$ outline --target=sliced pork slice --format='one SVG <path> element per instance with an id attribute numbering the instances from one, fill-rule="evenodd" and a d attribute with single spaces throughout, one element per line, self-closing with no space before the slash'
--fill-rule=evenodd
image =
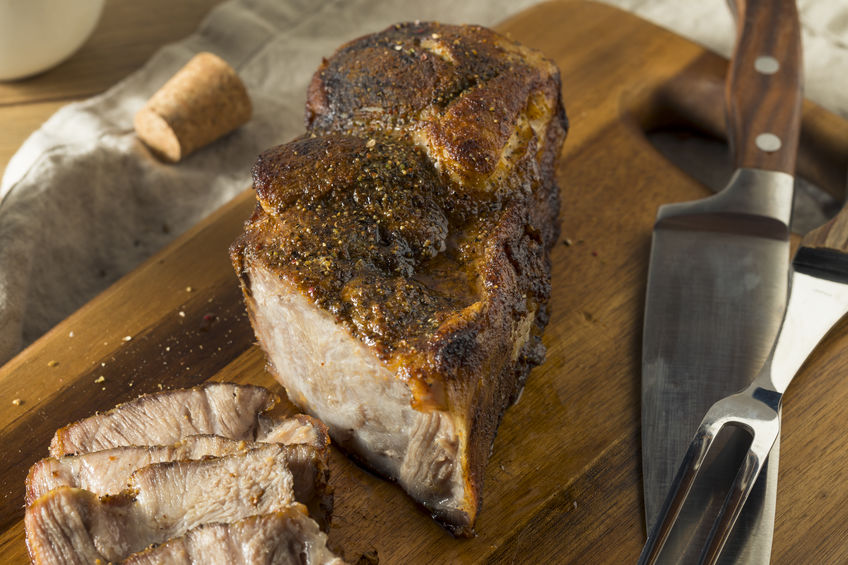
<path id="1" fill-rule="evenodd" d="M 135 472 L 130 479 L 131 488 L 115 496 L 99 497 L 89 491 L 67 487 L 54 489 L 32 503 L 26 510 L 25 524 L 30 555 L 35 564 L 117 562 L 153 544 L 158 544 L 179 536 L 202 524 L 214 522 L 232 522 L 249 516 L 281 511 L 296 501 L 304 503 L 311 512 L 324 513 L 328 494 L 326 461 L 316 448 L 304 445 L 286 446 L 271 444 L 241 454 L 198 461 L 181 461 L 149 465 Z M 319 515 L 319 522 L 327 519 L 325 515 Z"/>
<path id="2" fill-rule="evenodd" d="M 119 447 L 71 456 L 43 459 L 31 467 L 26 482 L 26 501 L 28 505 L 53 488 L 64 486 L 83 488 L 101 496 L 118 493 L 127 487 L 127 482 L 134 471 L 149 464 L 188 459 L 201 459 L 205 457 L 218 457 L 246 451 L 259 446 L 259 442 L 237 440 L 211 435 L 197 435 L 188 437 L 171 446 L 135 446 Z M 262 443 L 299 444 L 311 445 L 318 449 L 325 449 L 328 444 L 326 427 L 314 418 L 300 415 L 289 419 L 263 418 L 259 435 Z"/>
<path id="3" fill-rule="evenodd" d="M 50 443 L 50 455 L 54 457 L 132 445 L 171 445 L 190 435 L 211 434 L 239 440 L 255 440 L 261 413 L 270 409 L 277 401 L 277 397 L 266 388 L 225 383 L 207 383 L 196 387 L 140 396 L 135 400 L 121 404 L 105 413 L 95 415 L 59 429 Z"/>
<path id="4" fill-rule="evenodd" d="M 123 565 L 290 565 L 344 565 L 343 561 L 327 548 L 327 537 L 306 514 L 301 505 L 295 505 L 279 512 L 246 518 L 229 524 L 216 523 L 203 525 L 191 530 L 184 536 L 170 540 L 161 545 L 147 549 L 128 558 Z"/>
<path id="5" fill-rule="evenodd" d="M 304 414 L 298 414 L 290 418 L 285 419 L 273 418 L 260 413 L 255 441 L 265 443 L 298 444 L 304 444 L 313 445 L 318 448 L 330 446 L 330 438 L 327 426 L 314 417 Z"/>

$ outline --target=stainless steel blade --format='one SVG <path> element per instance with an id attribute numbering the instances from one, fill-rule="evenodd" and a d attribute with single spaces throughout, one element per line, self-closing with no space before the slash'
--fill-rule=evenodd
<path id="1" fill-rule="evenodd" d="M 747 386 L 766 360 L 780 326 L 787 298 L 789 255 L 788 230 L 794 181 L 789 174 L 740 168 L 725 191 L 701 201 L 663 206 L 659 211 L 652 242 L 643 337 L 642 378 L 642 433 L 643 473 L 646 519 L 649 528 L 657 517 L 684 454 L 705 412 L 715 401 Z M 768 563 L 773 527 L 778 455 L 775 449 L 750 498 L 733 538 L 728 542 L 722 561 L 728 563 Z M 674 536 L 665 547 L 679 547 L 670 553 L 686 556 L 685 547 L 701 548 L 708 531 L 704 524 L 680 522 Z M 724 493 L 707 483 L 690 494 L 692 503 L 707 508 L 720 505 Z M 727 448 L 716 450 L 720 459 L 740 457 L 740 449 L 733 438 L 724 438 Z"/>

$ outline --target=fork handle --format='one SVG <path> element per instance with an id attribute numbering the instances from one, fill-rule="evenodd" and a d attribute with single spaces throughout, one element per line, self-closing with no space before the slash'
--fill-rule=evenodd
<path id="1" fill-rule="evenodd" d="M 795 0 L 729 0 L 737 22 L 737 40 L 726 82 L 725 102 L 728 136 L 736 168 L 753 168 L 794 174 L 800 127 L 802 95 L 801 80 L 802 67 L 800 27 Z"/>

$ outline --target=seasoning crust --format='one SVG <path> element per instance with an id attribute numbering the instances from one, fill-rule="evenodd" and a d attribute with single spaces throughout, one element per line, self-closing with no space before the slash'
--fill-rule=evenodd
<path id="1" fill-rule="evenodd" d="M 558 236 L 559 191 L 553 172 L 568 126 L 561 100 L 559 71 L 541 54 L 479 26 L 453 26 L 427 22 L 400 24 L 344 45 L 316 71 L 308 91 L 305 136 L 262 153 L 252 170 L 258 205 L 230 252 L 242 285 L 250 318 L 273 372 L 295 403 L 325 421 L 335 442 L 374 470 L 396 481 L 454 533 L 471 536 L 480 500 L 483 472 L 502 414 L 518 397 L 531 368 L 544 361 L 541 334 L 548 319 L 547 304 L 551 291 L 549 251 Z"/>

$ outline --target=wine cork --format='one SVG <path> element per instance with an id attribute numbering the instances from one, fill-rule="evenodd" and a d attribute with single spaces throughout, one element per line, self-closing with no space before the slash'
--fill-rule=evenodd
<path id="1" fill-rule="evenodd" d="M 219 57 L 211 53 L 203 52 L 196 55 L 158 90 L 134 117 L 134 127 L 139 138 L 158 156 L 166 161 L 177 162 L 195 150 L 232 131 L 249 120 L 252 112 L 252 107 L 246 88 L 232 67 Z"/>

